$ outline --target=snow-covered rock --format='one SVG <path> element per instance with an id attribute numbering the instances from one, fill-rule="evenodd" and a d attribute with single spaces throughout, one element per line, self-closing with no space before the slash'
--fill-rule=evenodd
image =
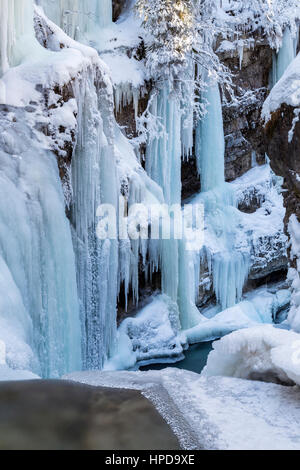
<path id="1" fill-rule="evenodd" d="M 216 376 L 225 376 L 279 383 L 292 384 L 296 384 L 300 385 L 300 335 L 294 332 L 276 328 L 270 325 L 256 327 L 237 331 L 219 341 L 214 343 L 213 350 L 209 355 L 207 365 L 202 373 L 205 377 Z"/>
<path id="2" fill-rule="evenodd" d="M 272 90 L 269 96 L 265 102 L 263 107 L 262 114 L 262 118 L 267 122 L 271 117 L 272 113 L 281 108 L 281 104 L 285 104 L 290 106 L 296 108 L 300 105 L 300 53 L 294 60 L 289 66 L 282 77 L 277 83 Z"/>
<path id="3" fill-rule="evenodd" d="M 127 369 L 131 367 L 158 362 L 175 362 L 183 358 L 183 348 L 180 340 L 179 331 L 180 328 L 179 321 L 178 305 L 165 295 L 159 295 L 153 297 L 147 305 L 141 309 L 135 317 L 125 319 L 122 323 L 118 331 L 117 346 L 112 358 L 106 363 L 105 370 L 118 370 Z"/>

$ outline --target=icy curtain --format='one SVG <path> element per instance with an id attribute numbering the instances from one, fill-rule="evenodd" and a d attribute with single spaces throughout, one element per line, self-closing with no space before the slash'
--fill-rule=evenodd
<path id="1" fill-rule="evenodd" d="M 18 65 L 24 53 L 28 53 L 30 49 L 31 45 L 34 40 L 33 27 L 33 0 L 0 0 L 0 76 L 4 74 L 10 66 Z"/>
<path id="2" fill-rule="evenodd" d="M 88 69 L 79 82 L 75 92 L 79 107 L 78 122 L 79 129 L 77 146 L 72 162 L 72 172 L 74 197 L 71 213 L 71 221 L 74 228 L 74 245 L 77 262 L 77 276 L 83 332 L 83 350 L 84 364 L 85 368 L 101 369 L 113 346 L 116 332 L 116 312 L 118 289 L 118 243 L 117 239 L 100 240 L 96 234 L 96 229 L 98 220 L 96 216 L 98 205 L 103 204 L 110 204 L 117 209 L 119 189 L 117 182 L 116 165 L 113 141 L 113 132 L 112 109 L 110 109 L 109 93 L 107 89 L 96 88 L 97 77 L 92 69 Z"/>
<path id="3" fill-rule="evenodd" d="M 165 200 L 172 212 L 172 206 L 181 207 L 181 161 L 182 149 L 187 156 L 189 152 L 190 130 L 182 126 L 183 116 L 182 104 L 178 98 L 170 92 L 169 85 L 166 81 L 161 89 L 152 97 L 151 114 L 156 117 L 162 128 L 161 133 L 148 141 L 146 155 L 146 170 L 149 176 L 162 188 Z M 171 238 L 166 240 L 161 240 L 160 256 L 162 277 L 162 291 L 179 305 L 181 327 L 186 328 L 192 327 L 200 321 L 200 315 L 195 305 L 195 295 L 199 279 L 199 275 L 195 261 L 198 255 L 187 252 L 184 239 L 177 239 L 171 229 Z"/>
<path id="4" fill-rule="evenodd" d="M 86 35 L 97 32 L 97 28 L 104 28 L 108 26 L 112 23 L 112 0 L 39 0 L 39 4 L 43 7 L 46 14 L 50 19 L 58 25 L 72 38 L 79 40 Z"/>
<path id="5" fill-rule="evenodd" d="M 225 150 L 222 109 L 220 93 L 218 84 L 212 84 L 203 95 L 203 100 L 208 103 L 207 113 L 199 123 L 196 132 L 196 153 L 198 170 L 200 175 L 202 192 L 197 200 L 203 202 L 205 209 L 206 225 L 208 229 L 206 236 L 214 240 L 215 247 L 212 256 L 212 273 L 216 298 L 222 309 L 231 307 L 242 298 L 243 287 L 248 275 L 249 261 L 247 254 L 235 250 L 235 234 L 238 221 L 238 213 L 235 207 L 235 198 L 230 187 L 225 183 L 224 166 Z"/>
<path id="6" fill-rule="evenodd" d="M 149 141 L 146 154 L 146 170 L 148 174 L 163 190 L 165 202 L 171 206 L 173 204 L 181 204 L 181 137 L 180 133 L 181 129 L 181 117 L 180 104 L 177 98 L 170 96 L 168 83 L 166 82 L 161 90 L 157 92 L 152 101 L 151 112 L 161 123 L 163 131 L 163 135 L 155 137 Z M 162 291 L 177 303 L 178 281 L 178 241 L 173 239 L 162 241 L 161 266 L 162 264 Z"/>

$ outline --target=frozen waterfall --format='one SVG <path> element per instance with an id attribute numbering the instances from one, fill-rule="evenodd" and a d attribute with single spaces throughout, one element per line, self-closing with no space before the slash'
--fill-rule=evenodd
<path id="1" fill-rule="evenodd" d="M 205 242 L 206 248 L 210 254 L 209 259 L 211 259 L 214 288 L 217 300 L 223 309 L 233 306 L 236 302 L 241 300 L 243 287 L 248 275 L 249 263 L 249 258 L 247 254 L 235 250 L 235 234 L 238 221 L 238 212 L 235 206 L 235 197 L 230 185 L 225 183 L 224 168 L 225 148 L 221 99 L 218 84 L 213 84 L 203 95 L 203 100 L 208 103 L 206 115 L 200 120 L 196 130 L 196 147 L 197 165 L 201 180 L 201 194 L 194 198 L 193 203 L 203 203 L 205 210 L 205 216 L 207 229 Z"/>
<path id="2" fill-rule="evenodd" d="M 0 339 L 6 343 L 8 365 L 14 368 L 34 370 L 46 377 L 59 377 L 68 370 L 72 371 L 81 368 L 81 337 L 77 296 L 75 264 L 70 227 L 65 215 L 64 200 L 55 157 L 51 152 L 46 152 L 33 142 L 30 128 L 23 123 L 26 119 L 24 111 L 12 108 L 9 118 L 0 117 L 0 261 L 1 268 L 0 281 L 0 290 L 5 294 L 0 303 Z M 29 354 L 29 346 L 34 352 Z"/>
<path id="3" fill-rule="evenodd" d="M 181 157 L 183 147 L 189 154 L 189 139 L 182 141 L 182 109 L 181 104 L 177 97 L 171 94 L 167 81 L 161 89 L 157 91 L 152 100 L 151 112 L 159 121 L 162 127 L 161 134 L 149 140 L 146 153 L 146 170 L 148 174 L 163 190 L 165 201 L 170 207 L 181 204 Z M 170 297 L 173 301 L 178 303 L 179 307 L 181 324 L 183 328 L 190 328 L 200 321 L 201 316 L 195 304 L 196 293 L 199 276 L 197 280 L 197 264 L 195 260 L 199 253 L 193 254 L 186 249 L 185 239 L 177 239 L 172 232 L 170 239 L 161 241 L 162 292 Z M 186 127 L 187 133 L 183 136 L 190 135 Z"/>
<path id="4" fill-rule="evenodd" d="M 117 179 L 113 137 L 113 128 L 111 128 L 109 109 L 104 106 L 106 89 L 101 92 L 100 88 L 95 87 L 97 80 L 93 70 L 88 70 L 79 82 L 75 92 L 79 104 L 78 125 L 79 132 L 76 149 L 72 161 L 72 172 L 74 197 L 71 209 L 71 222 L 74 229 L 74 245 L 77 262 L 77 275 L 83 334 L 83 345 L 84 367 L 96 369 L 102 368 L 104 361 L 108 356 L 113 345 L 116 332 L 116 313 L 118 289 L 118 241 L 111 239 L 101 240 L 96 236 L 97 218 L 97 209 L 100 204 L 110 204 L 117 209 L 119 189 Z"/>

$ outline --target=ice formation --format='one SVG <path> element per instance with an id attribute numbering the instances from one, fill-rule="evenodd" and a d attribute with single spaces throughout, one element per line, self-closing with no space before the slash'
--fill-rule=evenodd
<path id="1" fill-rule="evenodd" d="M 32 47 L 35 42 L 33 27 L 33 0 L 26 1 L 20 0 L 1 0 L 0 5 L 0 16 L 1 20 L 0 31 L 0 77 L 7 71 L 9 67 L 18 65 L 25 56 L 30 55 Z"/>
<path id="2" fill-rule="evenodd" d="M 121 240 L 117 228 L 115 239 L 100 240 L 96 234 L 99 204 L 111 204 L 118 215 L 136 204 L 164 203 L 181 206 L 181 157 L 188 158 L 192 154 L 194 131 L 194 111 L 191 104 L 195 91 L 189 79 L 195 72 L 190 64 L 182 88 L 182 99 L 178 98 L 168 82 L 160 83 L 150 97 L 150 113 L 159 123 L 155 133 L 149 136 L 146 146 L 145 173 L 132 146 L 115 122 L 112 85 L 105 64 L 100 60 L 96 51 L 74 41 L 95 46 L 111 69 L 114 87 L 116 111 L 132 102 L 137 119 L 139 99 L 143 95 L 146 72 L 138 60 L 123 53 L 124 22 L 112 25 L 112 0 L 61 1 L 41 0 L 37 2 L 53 22 L 47 20 L 40 8 L 35 12 L 45 31 L 48 50 L 43 49 L 35 39 L 33 25 L 33 2 L 21 0 L 0 0 L 0 99 L 8 105 L 28 107 L 26 118 L 33 129 L 39 124 L 47 128 L 47 136 L 31 135 L 29 127 L 21 123 L 23 114 L 12 107 L 10 118 L 1 120 L 0 153 L 1 166 L 0 231 L 0 291 L 8 293 L 0 302 L 0 338 L 7 346 L 6 366 L 18 369 L 30 369 L 46 377 L 54 377 L 71 370 L 84 368 L 120 368 L 155 359 L 180 357 L 185 342 L 179 334 L 180 329 L 187 330 L 190 342 L 203 337 L 216 337 L 233 328 L 229 321 L 235 316 L 235 328 L 243 327 L 252 321 L 271 321 L 269 309 L 263 314 L 250 301 L 240 302 L 249 267 L 249 247 L 246 242 L 237 247 L 237 227 L 246 224 L 236 207 L 234 188 L 224 182 L 224 139 L 221 98 L 218 83 L 211 84 L 201 98 L 208 104 L 208 112 L 196 129 L 196 151 L 202 191 L 192 202 L 206 207 L 206 237 L 204 250 L 186 250 L 187 239 L 177 240 L 173 232 L 170 240 L 129 240 L 129 225 L 136 222 L 133 216 L 126 219 L 125 238 Z M 124 292 L 126 309 L 129 296 L 136 305 L 139 299 L 140 268 L 147 281 L 155 271 L 162 271 L 161 296 L 145 307 L 135 319 L 126 319 L 117 333 L 117 306 L 119 293 Z M 209 325 L 196 307 L 201 264 L 206 257 L 218 304 L 222 310 Z M 71 167 L 64 166 L 63 194 L 54 153 L 62 160 L 74 144 Z M 280 57 L 291 53 L 291 41 L 287 31 L 277 63 L 280 74 L 285 66 Z M 31 102 L 41 108 L 41 96 L 46 96 L 47 117 L 39 110 L 36 120 L 29 118 Z M 134 24 L 132 36 L 139 37 Z M 66 202 L 69 219 L 64 215 Z M 66 100 L 59 97 L 67 91 Z M 106 50 L 109 43 L 112 53 Z"/>
<path id="3" fill-rule="evenodd" d="M 196 151 L 198 171 L 201 177 L 201 190 L 205 192 L 216 189 L 224 184 L 224 162 L 225 144 L 223 126 L 222 107 L 218 84 L 214 84 L 209 87 L 207 91 L 203 93 L 202 99 L 207 101 L 208 105 L 207 114 L 199 122 L 197 127 L 196 146 Z"/>
<path id="4" fill-rule="evenodd" d="M 105 370 L 120 370 L 138 366 L 155 362 L 174 362 L 182 359 L 183 348 L 180 340 L 179 333 L 180 329 L 179 316 L 177 303 L 172 301 L 165 295 L 159 295 L 150 299 L 150 303 L 141 309 L 136 317 L 127 319 L 123 321 L 118 331 L 118 343 L 117 350 L 112 359 L 105 366 Z"/>
<path id="5" fill-rule="evenodd" d="M 112 0 L 83 0 L 38 0 L 37 3 L 42 6 L 47 16 L 55 23 L 59 26 L 72 38 L 78 40 L 82 40 L 91 36 L 96 35 L 100 28 L 104 28 L 108 26 L 112 23 Z"/>
<path id="6" fill-rule="evenodd" d="M 298 107 L 300 103 L 300 92 L 298 84 L 299 80 L 300 70 L 300 55 L 299 53 L 290 65 L 289 65 L 281 79 L 276 83 L 270 94 L 266 100 L 263 107 L 262 114 L 263 119 L 267 122 L 270 118 L 272 113 L 281 107 L 282 104 L 284 103 L 293 107 Z"/>
<path id="7" fill-rule="evenodd" d="M 298 36 L 294 37 L 289 27 L 287 27 L 284 32 L 282 40 L 282 44 L 278 52 L 279 53 L 274 52 L 273 59 L 271 87 L 275 85 L 281 78 L 292 61 L 295 59 L 298 40 Z"/>
<path id="8" fill-rule="evenodd" d="M 208 104 L 207 113 L 198 125 L 196 133 L 196 152 L 198 169 L 200 176 L 202 193 L 194 198 L 193 203 L 202 202 L 205 208 L 206 222 L 209 234 L 206 238 L 215 238 L 217 248 L 213 252 L 208 248 L 209 256 L 212 260 L 212 269 L 216 296 L 223 309 L 233 306 L 237 301 L 241 300 L 243 288 L 248 275 L 249 263 L 249 257 L 247 252 L 235 251 L 235 231 L 240 217 L 235 207 L 235 196 L 231 186 L 225 183 L 224 167 L 225 149 L 222 110 L 219 88 L 217 84 L 212 84 L 204 94 L 203 98 Z"/>
<path id="9" fill-rule="evenodd" d="M 70 228 L 65 216 L 64 200 L 55 157 L 50 151 L 46 152 L 41 145 L 33 140 L 30 128 L 24 122 L 26 114 L 11 107 L 10 119 L 1 117 L 0 157 L 1 163 L 0 233 L 1 295 L 0 320 L 1 325 L 0 338 L 7 346 L 7 364 L 13 368 L 33 370 L 46 376 L 59 376 L 66 370 L 74 370 L 81 366 L 81 339 L 76 281 L 75 264 Z"/>
<path id="10" fill-rule="evenodd" d="M 146 172 L 163 190 L 165 202 L 170 206 L 181 204 L 181 160 L 182 142 L 181 138 L 182 124 L 182 109 L 178 98 L 172 95 L 167 82 L 153 94 L 150 108 L 151 114 L 159 120 L 162 130 L 158 135 L 150 137 L 147 145 L 146 156 Z M 185 238 L 178 240 L 172 232 L 169 240 L 161 240 L 161 253 L 162 291 L 174 301 L 178 302 L 182 327 L 185 328 L 193 326 L 202 318 L 195 305 L 199 274 L 197 265 L 199 258 L 197 251 L 192 255 L 186 248 L 186 242 Z"/>
<path id="11" fill-rule="evenodd" d="M 205 319 L 193 328 L 184 331 L 184 337 L 189 344 L 192 344 L 205 341 L 209 341 L 220 338 L 234 331 L 250 327 L 259 324 L 272 324 L 281 312 L 288 309 L 291 297 L 291 293 L 289 289 L 280 289 L 275 293 L 269 291 L 265 288 L 260 288 L 250 293 L 246 294 L 244 300 L 232 307 L 216 313 L 216 308 L 210 309 L 204 313 Z"/>

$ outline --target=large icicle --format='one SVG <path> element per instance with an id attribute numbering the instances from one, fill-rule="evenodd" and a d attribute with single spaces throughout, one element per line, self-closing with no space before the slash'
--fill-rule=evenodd
<path id="1" fill-rule="evenodd" d="M 224 185 L 224 163 L 225 143 L 223 127 L 222 107 L 218 84 L 209 87 L 207 91 L 203 93 L 203 100 L 206 100 L 208 104 L 207 114 L 199 122 L 196 132 L 196 147 L 197 165 L 201 180 L 201 191 L 205 192 Z"/>
<path id="2" fill-rule="evenodd" d="M 154 97 L 151 106 L 151 112 L 160 122 L 164 130 L 163 135 L 151 139 L 148 145 L 146 155 L 146 170 L 149 176 L 163 189 L 165 201 L 170 207 L 173 204 L 181 204 L 181 140 L 180 136 L 181 126 L 181 116 L 180 105 L 176 97 L 170 97 L 168 82 L 162 88 Z M 162 240 L 161 246 L 162 290 L 167 295 L 174 301 L 177 302 L 178 288 L 178 269 L 179 265 L 178 256 L 178 241 L 172 237 L 168 240 Z"/>

